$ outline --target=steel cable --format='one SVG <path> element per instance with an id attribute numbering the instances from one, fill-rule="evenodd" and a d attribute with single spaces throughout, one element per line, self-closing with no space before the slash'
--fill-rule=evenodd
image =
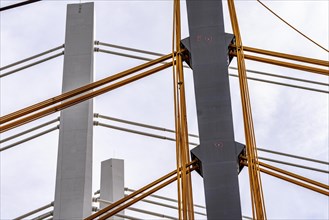
<path id="1" fill-rule="evenodd" d="M 281 78 L 285 79 L 298 81 L 301 82 L 314 84 L 318 85 L 325 86 L 329 87 L 329 83 L 318 82 L 316 81 L 309 80 L 298 78 L 286 76 L 280 75 L 275 74 L 267 72 L 253 70 L 247 69 L 247 72 L 256 74 L 261 75 L 263 75 L 277 78 Z M 235 70 L 239 70 L 235 67 L 229 67 L 229 69 Z"/>
<path id="2" fill-rule="evenodd" d="M 272 81 L 267 80 L 258 78 L 251 77 L 247 77 L 248 80 L 256 81 L 266 83 L 289 87 L 294 88 L 306 90 L 316 92 L 329 94 L 329 91 L 327 91 L 319 89 L 310 88 L 308 87 L 295 85 L 284 83 Z M 240 77 L 236 74 L 229 74 L 229 76 L 236 77 Z"/>
<path id="3" fill-rule="evenodd" d="M 6 138 L 0 140 L 0 143 L 3 143 L 13 139 L 21 136 L 36 130 L 59 121 L 59 116 L 58 118 L 44 123 L 40 125 L 34 127 L 19 133 Z"/>
<path id="4" fill-rule="evenodd" d="M 26 142 L 36 138 L 42 136 L 58 129 L 59 129 L 59 125 L 58 125 L 54 127 L 39 133 L 32 136 L 19 141 L 8 145 L 4 147 L 0 148 L 0 152 L 7 150 L 13 147 Z"/>
<path id="5" fill-rule="evenodd" d="M 329 84 L 310 80 L 303 79 L 292 77 L 280 75 L 275 74 L 266 72 L 259 71 L 246 69 L 247 73 L 252 73 L 262 75 L 285 79 L 298 81 L 308 83 L 329 87 Z M 315 92 L 325 93 L 329 93 L 329 91 L 322 90 L 320 89 L 316 89 L 308 87 L 295 85 L 286 83 L 277 82 L 269 80 L 259 79 L 260 78 L 247 77 L 248 80 L 258 81 L 261 82 L 273 84 L 278 85 L 285 86 L 293 88 L 302 89 Z M 130 55 L 131 54 L 122 53 L 95 48 L 96 53 L 97 52 L 103 52 L 115 55 L 120 56 L 126 57 L 134 59 L 145 60 L 149 61 L 153 59 L 140 56 Z M 229 67 L 229 69 L 236 70 L 238 69 L 235 67 Z M 236 75 L 232 74 L 229 75 L 236 78 Z M 188 66 L 184 66 L 184 68 L 189 68 Z M 122 46 L 114 45 L 120 47 Z M 131 49 L 135 49 L 133 48 L 128 48 Z"/>
<path id="6" fill-rule="evenodd" d="M 21 220 L 27 217 L 37 213 L 44 210 L 54 206 L 54 202 L 52 202 L 48 204 L 39 208 L 29 212 L 25 214 L 15 218 L 12 220 Z"/>
<path id="7" fill-rule="evenodd" d="M 42 0 L 27 0 L 25 1 L 10 5 L 0 8 L 0 12 L 3 11 L 16 8 L 22 6 L 33 3 L 34 3 Z"/>
<path id="8" fill-rule="evenodd" d="M 107 124 L 101 123 L 97 121 L 94 121 L 94 125 L 99 126 L 100 126 L 117 130 L 119 130 L 127 132 L 141 135 L 155 138 L 160 139 L 172 141 L 176 142 L 176 139 L 164 136 L 139 131 L 125 128 L 120 127 Z M 195 146 L 199 145 L 197 143 L 189 142 L 188 144 Z"/>
<path id="9" fill-rule="evenodd" d="M 176 217 L 170 216 L 163 214 L 158 213 L 150 211 L 149 211 L 142 209 L 132 207 L 128 207 L 125 209 L 129 210 L 142 213 L 145 214 L 154 216 L 162 218 L 170 219 L 175 220 L 179 220 Z M 107 205 L 112 204 L 114 203 L 106 200 L 100 199 L 98 199 L 96 200 L 102 203 L 109 204 Z M 141 201 L 143 201 L 142 199 Z"/>
<path id="10" fill-rule="evenodd" d="M 53 52 L 62 48 L 64 48 L 64 43 L 63 45 L 50 49 L 46 51 L 32 56 L 16 62 L 6 65 L 7 66 L 0 67 L 0 71 L 2 71 L 3 70 L 17 65 L 31 60 L 47 54 Z"/>
<path id="11" fill-rule="evenodd" d="M 172 130 L 167 128 L 159 127 L 148 124 L 144 124 L 137 122 L 125 120 L 113 117 L 102 115 L 104 114 L 95 113 L 94 116 L 96 118 L 100 118 L 129 124 L 133 125 L 147 128 L 155 130 L 164 131 L 168 131 L 173 133 L 176 132 Z M 263 148 L 257 147 L 257 150 L 260 151 L 272 154 L 274 154 L 289 157 L 302 160 L 308 161 L 321 164 L 328 165 L 329 165 L 329 162 L 318 160 L 311 158 L 304 157 L 296 155 L 289 154 L 281 152 L 270 150 Z M 199 138 L 199 136 L 194 134 L 187 134 L 190 136 L 197 138 Z M 169 140 L 171 138 L 163 138 L 161 135 L 161 139 L 167 139 Z M 197 144 L 195 143 L 191 143 L 189 144 L 197 146 Z M 136 130 L 130 130 L 134 132 L 132 133 L 138 133 L 134 131 Z M 149 135 L 152 136 L 153 136 L 153 134 Z M 146 133 L 149 134 L 151 133 Z"/>
<path id="12" fill-rule="evenodd" d="M 309 37 L 304 34 L 300 31 L 285 20 L 277 14 L 267 6 L 259 0 L 256 1 L 258 2 L 265 8 L 274 15 L 294 30 L 301 35 L 316 45 L 327 52 L 329 52 L 329 50 L 322 46 L 318 43 L 313 40 Z"/>
<path id="13" fill-rule="evenodd" d="M 37 61 L 33 63 L 29 64 L 26 65 L 13 70 L 2 74 L 1 73 L 0 78 L 10 75 L 17 72 L 28 68 L 44 62 L 55 58 L 60 56 L 64 55 L 64 51 L 61 52 L 56 54 L 45 58 Z"/>

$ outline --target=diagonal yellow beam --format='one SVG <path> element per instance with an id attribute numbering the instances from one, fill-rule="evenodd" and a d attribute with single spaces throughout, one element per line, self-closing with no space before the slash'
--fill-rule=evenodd
<path id="1" fill-rule="evenodd" d="M 258 168 L 259 170 L 260 171 L 271 176 L 278 178 L 297 185 L 305 188 L 319 193 L 324 195 L 329 196 L 328 185 L 315 181 L 287 171 L 268 165 L 269 164 L 260 163 L 260 165 L 261 165 L 268 168 L 269 169 L 265 169 L 261 167 Z M 248 166 L 248 162 L 244 161 L 239 162 L 245 166 Z M 283 175 L 279 173 L 283 173 L 285 175 Z M 318 187 L 314 187 L 316 186 L 320 186 L 320 188 Z M 273 172 L 272 170 L 276 171 L 277 172 Z"/>
<path id="2" fill-rule="evenodd" d="M 78 96 L 79 97 L 69 99 L 69 100 L 48 108 L 44 108 L 40 111 L 37 112 L 18 119 L 8 123 L 0 126 L 0 133 L 4 132 L 32 121 L 46 116 L 64 109 L 82 102 L 100 95 L 120 87 L 127 84 L 143 78 L 172 66 L 172 63 L 168 63 L 147 71 L 134 76 L 115 83 L 94 91 Z"/>
<path id="3" fill-rule="evenodd" d="M 83 220 L 92 220 L 98 217 L 100 217 L 100 219 L 105 219 L 114 215 L 122 210 L 127 207 L 128 207 L 133 204 L 151 194 L 171 183 L 175 181 L 178 177 L 173 175 L 175 175 L 177 171 L 175 170 L 163 176 L 149 184 L 148 184 L 140 189 L 115 202 L 101 210 L 86 218 Z M 185 165 L 188 169 L 187 168 L 187 172 L 190 172 L 197 168 L 193 167 L 189 167 L 195 165 L 196 161 L 193 161 Z M 180 167 L 179 171 L 181 172 L 182 171 L 182 167 Z M 129 202 L 128 203 L 129 200 L 133 200 Z M 125 204 L 124 206 L 122 205 Z"/>
<path id="4" fill-rule="evenodd" d="M 1 117 L 0 118 L 0 125 L 5 123 L 23 116 L 36 111 L 40 110 L 44 108 L 73 97 L 75 96 L 91 90 L 99 87 L 134 73 L 162 62 L 172 57 L 172 54 L 169 54 L 154 60 L 146 63 L 130 69 L 119 73 L 112 76 L 107 77 L 98 81 L 94 82 L 78 88 L 62 94 L 38 103 Z"/>
<path id="5" fill-rule="evenodd" d="M 329 76 L 329 69 L 327 70 L 325 69 L 312 67 L 298 64 L 271 59 L 266 58 L 262 57 L 245 54 L 244 53 L 244 58 L 247 59 L 260 62 L 276 65 L 289 68 L 305 71 L 309 72 L 316 73 Z M 237 53 L 235 52 L 230 52 L 230 55 L 237 56 Z"/>
<path id="6" fill-rule="evenodd" d="M 273 51 L 256 48 L 245 46 L 243 47 L 244 51 L 246 51 L 260 54 L 272 56 L 281 58 L 293 60 L 307 63 L 312 64 L 328 67 L 329 67 L 329 61 L 316 59 L 307 57 L 300 56 L 289 54 Z M 230 45 L 231 48 L 236 48 L 236 46 L 234 45 Z"/>

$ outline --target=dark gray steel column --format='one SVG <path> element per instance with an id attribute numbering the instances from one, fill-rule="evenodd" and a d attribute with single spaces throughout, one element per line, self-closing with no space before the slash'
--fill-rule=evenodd
<path id="1" fill-rule="evenodd" d="M 223 15 L 221 1 L 205 1 L 187 0 L 187 6 L 190 40 L 190 44 L 195 90 L 199 131 L 200 141 L 200 146 L 193 150 L 192 154 L 200 159 L 202 166 L 200 171 L 203 175 L 208 219 L 214 220 L 223 219 L 227 220 L 232 219 L 242 219 L 239 193 L 238 176 L 237 155 L 234 136 L 228 73 L 227 45 L 225 38 Z"/>
<path id="2" fill-rule="evenodd" d="M 54 219 L 63 219 L 67 220 L 80 219 L 91 215 L 92 181 L 92 148 L 93 126 L 93 101 L 89 100 L 61 111 L 59 143 L 54 209 Z M 65 43 L 65 48 L 63 78 L 63 86 L 62 91 L 66 92 L 93 81 L 93 61 L 94 29 L 94 7 L 93 3 L 85 3 L 83 4 L 70 4 L 67 8 L 67 17 Z"/>

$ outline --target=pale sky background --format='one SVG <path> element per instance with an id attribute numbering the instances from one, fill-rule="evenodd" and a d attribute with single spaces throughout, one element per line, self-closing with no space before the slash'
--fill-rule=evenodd
<path id="1" fill-rule="evenodd" d="M 329 161 L 328 123 L 329 119 L 329 95 L 325 94 L 251 81 L 249 83 L 257 145 L 264 148 Z M 49 203 L 54 200 L 58 137 L 58 130 L 1 153 L 0 219 L 10 219 Z M 95 1 L 95 40 L 163 53 L 171 53 L 172 19 L 172 1 L 111 1 Z M 94 132 L 93 191 L 99 190 L 100 174 L 100 162 L 113 157 L 125 160 L 125 185 L 130 188 L 137 189 L 175 169 L 175 143 L 95 126 Z M 81 1 L 44 1 L 0 13 L 1 54 L 0 67 L 60 45 L 64 43 L 66 8 L 67 3 L 77 3 Z M 168 128 L 174 128 L 173 109 L 172 77 L 171 68 L 103 95 L 95 99 L 94 112 L 106 115 Z M 299 35 L 267 11 L 257 1 L 236 1 L 237 13 L 244 45 L 325 60 L 329 59 L 328 54 Z M 16 73 L 1 79 L 1 116 L 9 113 L 59 94 L 61 91 L 63 56 Z M 268 219 L 329 219 L 329 197 L 308 190 L 272 177 L 262 174 L 262 178 Z M 300 30 L 325 47 L 329 49 L 329 1 L 265 1 L 266 4 Z M 107 54 L 95 53 L 95 81 L 145 62 Z M 328 77 L 300 71 L 247 61 L 247 68 L 329 83 Z M 236 78 L 230 78 L 235 137 L 237 141 L 244 143 L 243 127 L 238 82 Z M 185 69 L 189 132 L 197 134 L 197 126 L 192 74 L 190 70 Z M 251 216 L 249 187 L 247 170 L 245 167 L 239 177 L 242 211 L 244 215 Z M 275 164 L 275 165 L 324 183 L 329 184 L 329 175 Z M 201 176 L 194 172 L 193 177 L 194 200 L 196 204 L 204 204 L 203 185 Z M 55 114 L 2 134 L 1 139 L 55 118 L 60 114 Z M 260 152 L 259 155 L 302 164 L 328 170 L 328 166 L 280 157 Z M 182 1 L 182 37 L 188 37 L 188 31 L 185 2 Z M 156 194 L 176 198 L 176 184 L 172 184 Z M 223 5 L 226 32 L 232 33 L 226 1 Z M 329 90 L 325 87 L 277 79 L 272 80 Z M 152 208 L 158 212 L 177 216 L 176 211 L 159 208 Z M 1 7 L 18 2 L 16 1 L 1 0 Z M 138 128 L 143 131 L 172 136 L 163 132 L 156 132 Z M 148 204 L 140 203 L 136 206 L 152 209 Z M 119 124 L 99 119 L 102 122 L 115 125 Z M 126 212 L 135 216 L 144 216 L 131 212 Z M 230 66 L 236 66 L 235 58 Z M 5 146 L 12 142 L 6 142 L 0 146 Z M 197 215 L 195 219 L 204 219 Z M 126 125 L 121 125 L 130 128 L 136 129 Z"/>

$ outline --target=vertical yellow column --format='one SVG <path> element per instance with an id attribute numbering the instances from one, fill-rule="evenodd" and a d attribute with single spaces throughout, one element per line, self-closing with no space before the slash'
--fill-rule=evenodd
<path id="1" fill-rule="evenodd" d="M 266 219 L 266 212 L 265 208 L 264 199 L 259 168 L 258 158 L 256 144 L 250 100 L 244 58 L 243 47 L 236 14 L 234 2 L 233 0 L 229 0 L 228 4 L 232 26 L 235 37 L 236 43 L 237 57 L 240 89 L 242 106 L 244 123 L 244 127 L 246 143 L 246 147 L 248 158 L 248 168 L 250 183 L 250 187 L 252 203 L 252 211 L 254 219 Z"/>

